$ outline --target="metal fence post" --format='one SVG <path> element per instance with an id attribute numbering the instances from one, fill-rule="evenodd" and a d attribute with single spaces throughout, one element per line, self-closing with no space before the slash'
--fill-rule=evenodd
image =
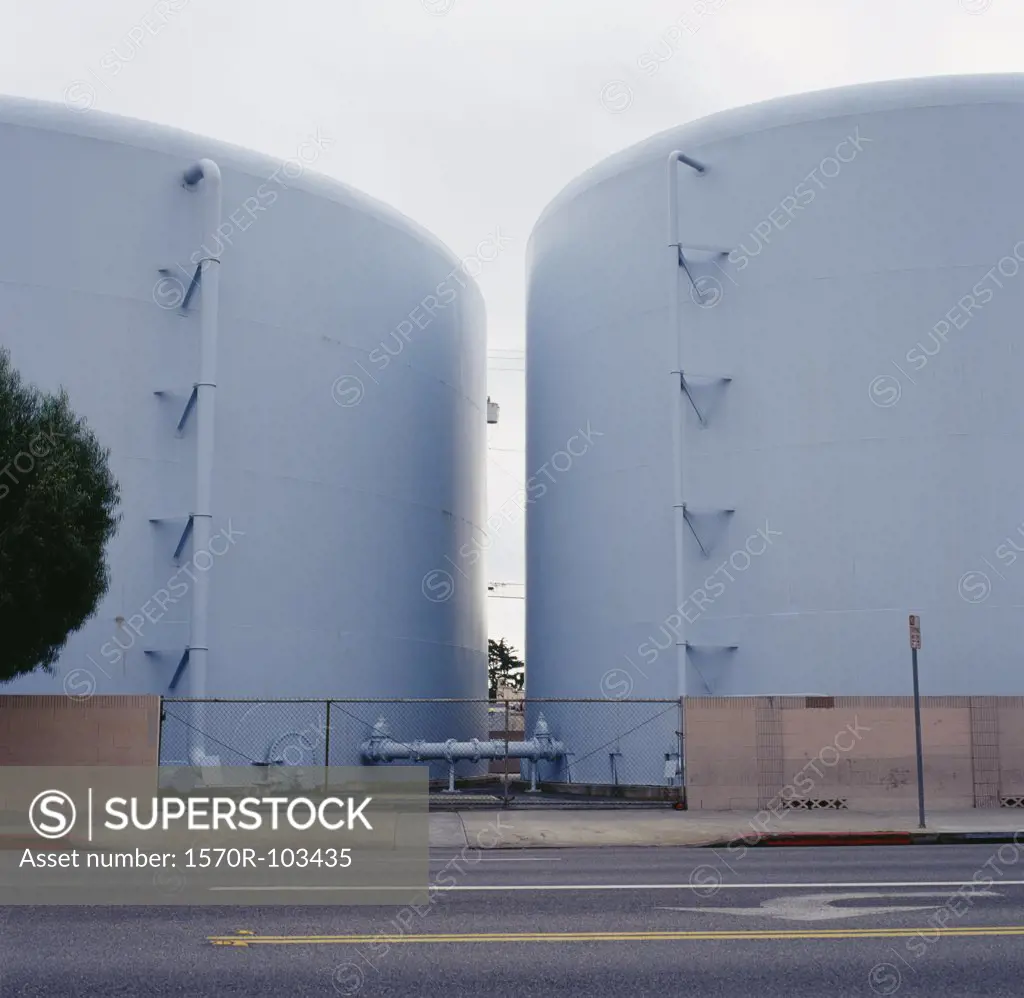
<path id="1" fill-rule="evenodd" d="M 508 807 L 510 798 L 509 779 L 509 737 L 510 715 L 510 702 L 507 698 L 505 701 L 504 722 L 504 741 L 505 739 L 504 766 L 503 807 Z"/>
<path id="2" fill-rule="evenodd" d="M 685 757 L 684 753 L 685 741 L 685 697 L 679 697 L 678 731 L 678 777 L 679 781 L 678 794 L 678 803 L 680 807 L 685 806 Z"/>
<path id="3" fill-rule="evenodd" d="M 157 750 L 157 764 L 158 770 L 162 762 L 163 735 L 164 715 L 164 697 L 161 695 L 158 699 L 158 727 Z"/>
<path id="4" fill-rule="evenodd" d="M 326 702 L 325 737 L 324 770 L 325 768 L 324 791 L 325 797 L 328 792 L 329 779 L 331 723 L 331 701 L 329 698 Z"/>

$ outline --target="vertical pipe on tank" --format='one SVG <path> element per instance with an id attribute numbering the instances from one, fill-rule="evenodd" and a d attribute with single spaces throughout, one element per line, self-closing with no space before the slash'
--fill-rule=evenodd
<path id="1" fill-rule="evenodd" d="M 218 331 L 221 204 L 222 179 L 218 165 L 210 159 L 201 159 L 184 174 L 184 186 L 193 191 L 204 180 L 203 233 L 201 268 L 200 364 L 196 390 L 196 416 L 197 420 L 195 505 L 193 511 L 193 561 L 200 551 L 208 551 L 211 537 L 212 517 L 211 501 L 214 452 L 214 432 L 217 344 Z M 194 575 L 189 656 L 190 694 L 198 699 L 207 694 L 208 656 L 209 573 L 199 568 Z M 202 764 L 205 757 L 203 705 L 199 704 L 193 717 L 198 740 L 194 743 L 193 764 Z"/>
<path id="2" fill-rule="evenodd" d="M 685 515 L 683 455 L 685 414 L 682 389 L 683 355 L 682 335 L 679 326 L 679 273 L 682 249 L 678 228 L 679 205 L 677 169 L 679 162 L 689 166 L 699 174 L 705 173 L 705 167 L 677 149 L 670 154 L 667 165 L 668 181 L 669 269 L 669 327 L 676 349 L 676 364 L 672 376 L 673 462 L 674 482 L 673 489 L 676 617 L 681 618 L 685 598 L 684 559 Z M 679 696 L 686 696 L 686 636 L 679 621 L 676 636 L 677 690 Z"/>

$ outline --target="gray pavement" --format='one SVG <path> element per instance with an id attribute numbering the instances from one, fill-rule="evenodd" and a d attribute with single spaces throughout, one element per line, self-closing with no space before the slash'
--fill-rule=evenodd
<path id="1" fill-rule="evenodd" d="M 742 838 L 769 837 L 790 834 L 842 834 L 917 833 L 918 812 L 784 811 L 777 815 L 764 812 L 675 811 L 671 809 L 585 809 L 519 810 L 515 808 L 501 811 L 472 811 L 430 814 L 431 845 L 450 848 L 566 848 L 608 846 L 704 846 Z M 1011 809 L 978 809 L 970 811 L 937 812 L 927 816 L 927 831 L 936 834 L 1012 834 L 1024 828 L 1024 812 Z"/>
<path id="2" fill-rule="evenodd" d="M 947 845 L 752 849 L 741 853 L 703 848 L 619 848 L 486 852 L 438 849 L 432 853 L 432 880 L 437 888 L 417 909 L 388 907 L 244 908 L 15 908 L 0 912 L 0 994 L 16 996 L 147 996 L 414 995 L 429 998 L 493 995 L 631 998 L 639 995 L 804 996 L 1020 995 L 1024 970 L 1024 851 L 1014 846 Z"/>

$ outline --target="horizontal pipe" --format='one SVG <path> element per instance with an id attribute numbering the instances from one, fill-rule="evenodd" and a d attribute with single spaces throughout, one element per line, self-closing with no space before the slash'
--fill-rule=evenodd
<path id="1" fill-rule="evenodd" d="M 482 759 L 525 758 L 535 762 L 541 760 L 553 761 L 565 756 L 566 752 L 563 743 L 552 738 L 544 715 L 539 713 L 533 737 L 529 740 L 517 741 L 499 739 L 459 741 L 453 738 L 442 741 L 426 741 L 422 740 L 400 741 L 392 738 L 385 719 L 381 717 L 374 726 L 370 736 L 360 747 L 364 762 L 387 762 L 403 759 L 418 761 L 442 760 L 452 763 L 459 761 L 478 761 Z"/>
<path id="2" fill-rule="evenodd" d="M 458 741 L 452 739 L 442 742 L 430 742 L 424 741 L 402 742 L 389 739 L 369 739 L 361 745 L 362 758 L 372 762 L 387 762 L 405 759 L 416 761 L 479 761 L 483 759 L 518 758 L 553 761 L 565 756 L 565 747 L 561 742 L 550 739 L 535 739 L 507 743 L 503 740 L 482 740 Z"/>

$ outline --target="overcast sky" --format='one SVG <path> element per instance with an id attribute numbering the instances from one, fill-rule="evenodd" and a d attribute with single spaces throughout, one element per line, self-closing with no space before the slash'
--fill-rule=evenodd
<path id="1" fill-rule="evenodd" d="M 600 159 L 654 133 L 719 110 L 787 94 L 867 81 L 923 76 L 1024 70 L 1024 0 L 411 0 L 1 0 L 0 5 L 0 92 L 46 100 L 82 99 L 81 81 L 95 92 L 95 109 L 153 121 L 208 135 L 286 159 L 316 129 L 336 139 L 315 167 L 398 208 L 432 231 L 462 257 L 498 226 L 513 242 L 478 278 L 489 308 L 490 394 L 501 406 L 501 423 L 490 429 L 489 492 L 493 509 L 505 503 L 527 478 L 524 452 L 524 255 L 528 234 L 542 209 L 566 183 Z M 523 582 L 523 523 L 503 527 L 491 548 L 489 576 L 497 582 Z M 490 600 L 490 633 L 523 647 L 523 601 L 515 598 Z M 519 598 L 524 590 L 510 585 L 497 592 Z"/>

